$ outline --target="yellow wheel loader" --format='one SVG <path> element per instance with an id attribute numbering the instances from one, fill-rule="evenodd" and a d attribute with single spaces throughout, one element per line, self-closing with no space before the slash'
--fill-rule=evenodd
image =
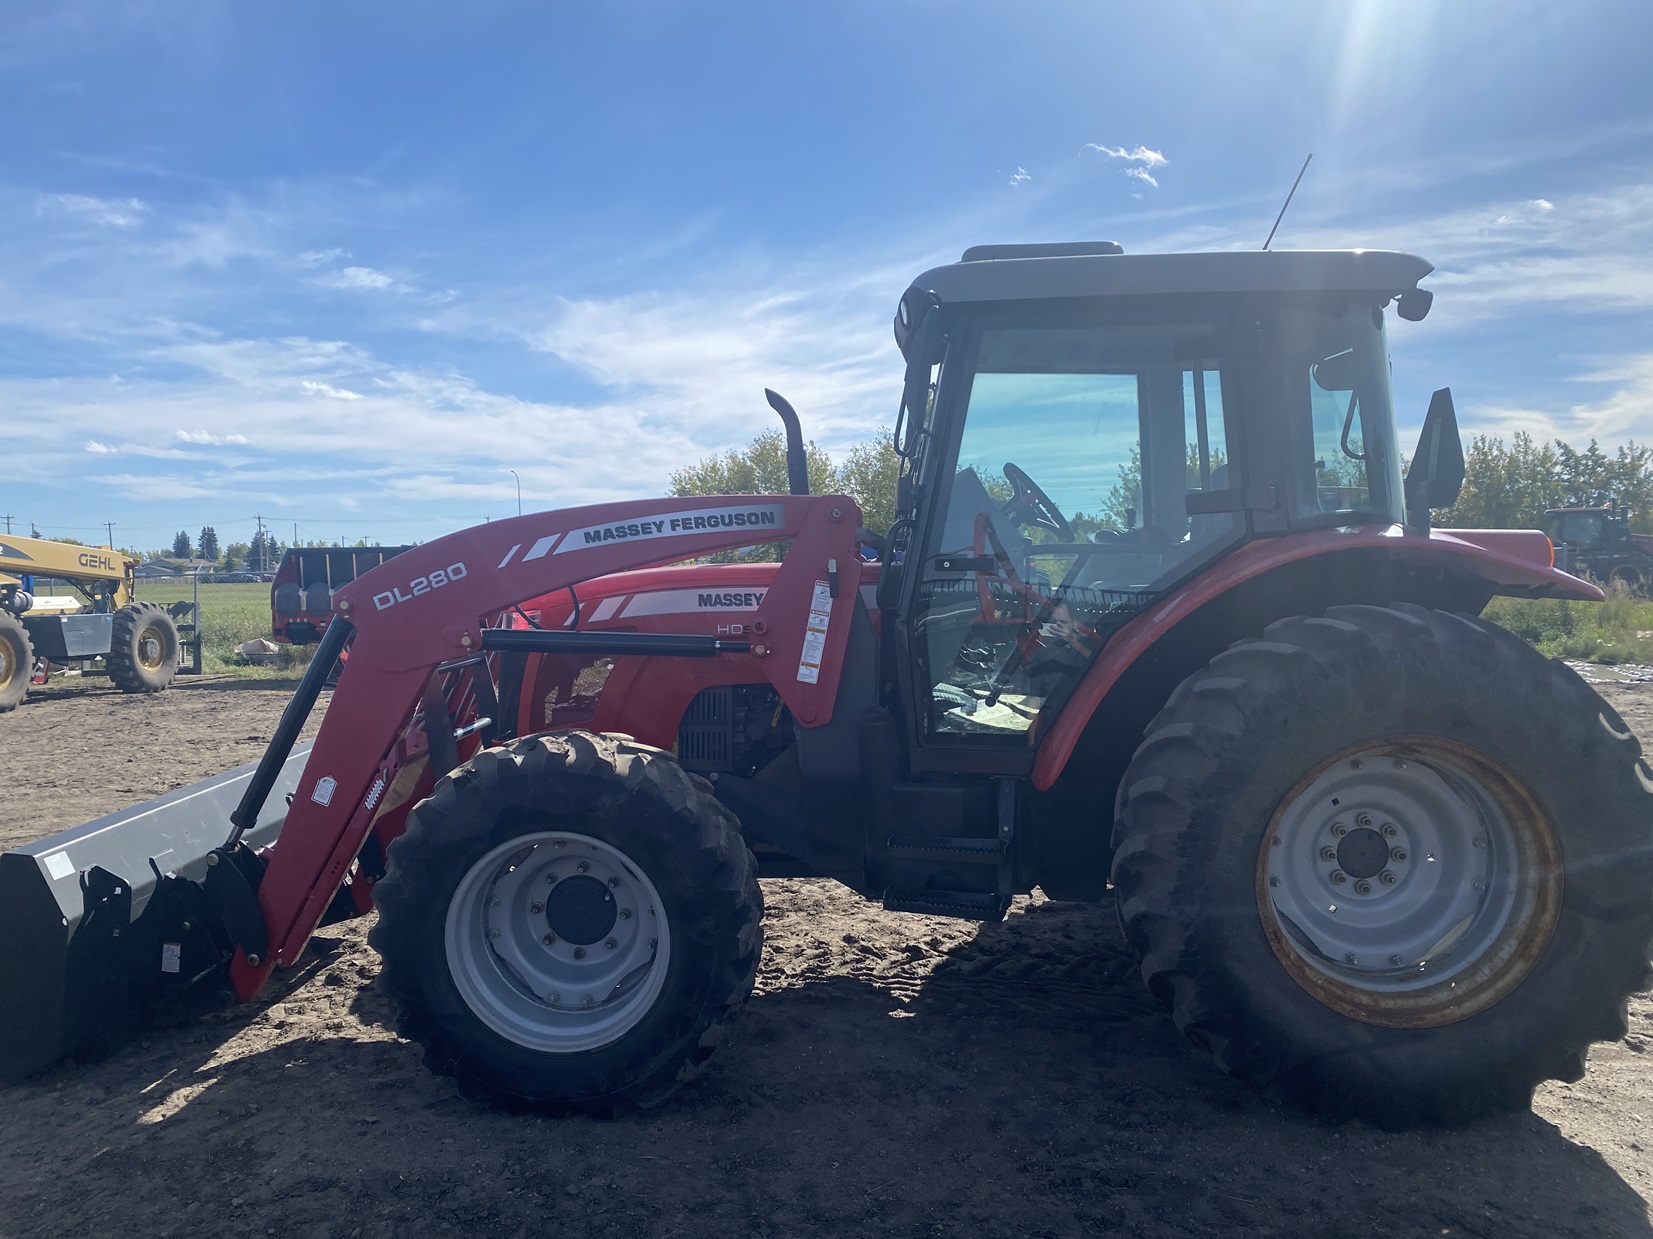
<path id="1" fill-rule="evenodd" d="M 13 709 L 23 700 L 40 660 L 60 664 L 103 658 L 112 682 L 127 693 L 152 693 L 167 688 L 178 670 L 182 645 L 177 623 L 163 606 L 134 599 L 134 571 L 140 561 L 113 549 L 0 534 L 0 713 Z M 36 596 L 36 577 L 64 581 L 80 595 Z"/>

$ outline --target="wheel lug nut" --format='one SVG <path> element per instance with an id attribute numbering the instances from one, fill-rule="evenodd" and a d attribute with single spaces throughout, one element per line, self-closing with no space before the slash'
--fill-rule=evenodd
<path id="1" fill-rule="evenodd" d="M 1333 822 L 1329 832 L 1335 837 L 1342 837 L 1346 836 L 1348 832 L 1348 828 L 1344 822 Z"/>
<path id="2" fill-rule="evenodd" d="M 554 885 L 558 881 L 558 876 L 553 872 L 548 872 L 545 876 L 545 883 Z"/>
<path id="3" fill-rule="evenodd" d="M 1487 839 L 1483 836 L 1475 836 L 1472 841 L 1474 847 L 1483 849 L 1488 846 Z"/>
<path id="4" fill-rule="evenodd" d="M 542 943 L 547 946 L 554 945 L 557 940 L 555 933 L 546 933 L 542 939 Z"/>
<path id="5" fill-rule="evenodd" d="M 1370 814 L 1364 812 L 1357 815 L 1356 821 L 1358 826 L 1362 828 L 1370 828 L 1373 823 L 1373 819 Z"/>
<path id="6" fill-rule="evenodd" d="M 1392 839 L 1396 837 L 1398 833 L 1397 827 L 1391 822 L 1385 822 L 1381 828 L 1382 835 L 1386 838 Z"/>
<path id="7" fill-rule="evenodd" d="M 575 947 L 573 954 L 576 959 L 583 959 L 586 954 L 584 947 Z"/>
<path id="8" fill-rule="evenodd" d="M 620 883 L 618 877 L 611 877 L 608 881 L 607 885 L 612 889 L 617 889 Z"/>
<path id="9" fill-rule="evenodd" d="M 501 931 L 497 928 L 493 928 L 489 930 L 488 935 L 490 939 L 498 939 L 501 935 Z"/>
<path id="10" fill-rule="evenodd" d="M 1269 879 L 1269 883 L 1270 887 L 1279 887 L 1280 883 L 1279 877 L 1275 876 L 1271 876 Z"/>
<path id="11" fill-rule="evenodd" d="M 552 991 L 547 994 L 548 1001 L 554 1004 L 560 1002 L 560 993 L 556 991 Z"/>
<path id="12" fill-rule="evenodd" d="M 577 872 L 584 874 L 585 873 L 589 872 L 589 864 L 584 861 L 579 861 L 576 866 Z"/>
<path id="13" fill-rule="evenodd" d="M 1362 759 L 1355 759 L 1351 761 L 1351 768 L 1355 770 L 1363 769 L 1364 763 Z"/>
<path id="14" fill-rule="evenodd" d="M 630 919 L 632 912 L 630 909 L 621 909 L 619 912 L 620 919 Z"/>
<path id="15" fill-rule="evenodd" d="M 1363 879 L 1356 882 L 1354 887 L 1356 894 L 1365 895 L 1370 893 L 1372 888 L 1369 881 Z"/>
<path id="16" fill-rule="evenodd" d="M 1329 845 L 1321 849 L 1320 854 L 1320 858 L 1325 861 L 1331 862 L 1337 860 L 1337 850 Z"/>
<path id="17" fill-rule="evenodd" d="M 1407 769 L 1407 764 L 1405 760 L 1397 758 L 1394 764 L 1396 770 L 1403 770 Z"/>
<path id="18" fill-rule="evenodd" d="M 594 1005 L 595 1001 L 593 995 L 589 994 L 582 995 L 582 1006 L 589 1007 Z"/>
<path id="19" fill-rule="evenodd" d="M 1481 879 L 1475 879 L 1472 884 L 1473 889 L 1480 891 L 1484 891 L 1486 888 L 1486 882 Z"/>
<path id="20" fill-rule="evenodd" d="M 1391 850 L 1390 856 L 1392 860 L 1399 862 L 1403 862 L 1408 859 L 1408 855 L 1405 849 L 1397 847 Z"/>
<path id="21" fill-rule="evenodd" d="M 1397 876 L 1393 872 L 1388 870 L 1383 870 L 1379 876 L 1380 881 L 1383 885 L 1390 886 L 1395 885 L 1398 880 Z"/>
<path id="22" fill-rule="evenodd" d="M 1346 874 L 1339 870 L 1334 870 L 1329 877 L 1334 885 L 1344 885 L 1348 880 Z"/>
<path id="23" fill-rule="evenodd" d="M 1391 954 L 1389 958 L 1390 965 L 1399 966 L 1402 962 L 1402 957 L 1398 954 Z"/>
<path id="24" fill-rule="evenodd" d="M 605 947 L 611 950 L 617 948 L 617 940 L 613 938 L 608 938 L 605 943 Z"/>
<path id="25" fill-rule="evenodd" d="M 501 904 L 501 898 L 496 896 L 490 899 L 490 906 L 495 907 L 499 907 Z"/>
<path id="26" fill-rule="evenodd" d="M 544 910 L 544 904 L 536 902 L 536 903 L 531 904 L 531 913 L 536 915 L 542 913 Z"/>
<path id="27" fill-rule="evenodd" d="M 1355 965 L 1359 963 L 1358 955 L 1349 952 L 1345 957 L 1346 964 Z"/>
<path id="28" fill-rule="evenodd" d="M 564 849 L 566 846 L 566 841 L 560 840 L 554 842 L 553 846 L 557 849 Z"/>

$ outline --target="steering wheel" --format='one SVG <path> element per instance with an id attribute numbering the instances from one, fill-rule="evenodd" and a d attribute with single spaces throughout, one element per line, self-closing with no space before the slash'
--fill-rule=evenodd
<path id="1" fill-rule="evenodd" d="M 1027 513 L 1027 523 L 1055 534 L 1060 542 L 1070 543 L 1075 540 L 1072 527 L 1046 493 L 1019 466 L 1007 461 L 1003 467 L 1004 476 L 1012 483 L 1013 493 L 1001 510 L 1006 517 L 1020 521 L 1021 514 Z"/>

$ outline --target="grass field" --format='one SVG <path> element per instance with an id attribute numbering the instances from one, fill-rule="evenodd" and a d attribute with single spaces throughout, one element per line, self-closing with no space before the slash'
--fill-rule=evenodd
<path id="1" fill-rule="evenodd" d="M 1545 655 L 1606 664 L 1653 664 L 1653 601 L 1622 596 L 1611 596 L 1603 603 L 1494 598 L 1485 610 L 1484 615 L 1532 643 Z"/>
<path id="2" fill-rule="evenodd" d="M 274 666 L 253 666 L 235 652 L 237 646 L 249 640 L 270 637 L 270 585 L 266 583 L 244 583 L 236 584 L 204 584 L 199 587 L 203 672 L 233 672 L 239 675 L 287 677 L 308 664 L 311 647 L 281 645 L 279 658 Z M 190 581 L 143 579 L 137 585 L 138 600 L 165 604 L 191 600 L 195 596 Z"/>

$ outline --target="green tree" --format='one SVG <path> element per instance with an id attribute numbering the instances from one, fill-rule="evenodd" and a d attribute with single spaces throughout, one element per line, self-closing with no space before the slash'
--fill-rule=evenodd
<path id="1" fill-rule="evenodd" d="M 214 527 L 205 525 L 200 532 L 198 543 L 199 556 L 204 560 L 215 562 L 220 558 L 220 550 L 218 538 Z"/>
<path id="2" fill-rule="evenodd" d="M 193 554 L 191 541 L 186 531 L 180 529 L 176 534 L 172 546 L 173 557 L 181 559 L 191 559 Z"/>
<path id="3" fill-rule="evenodd" d="M 887 531 L 894 518 L 895 486 L 900 463 L 886 433 L 851 447 L 843 465 L 835 467 L 828 453 L 812 442 L 806 444 L 806 459 L 811 494 L 843 493 L 853 498 L 862 509 L 865 526 L 881 534 Z M 680 497 L 740 494 L 787 494 L 789 489 L 784 436 L 778 429 L 759 433 L 746 447 L 707 457 L 670 475 L 669 494 Z M 775 542 L 716 554 L 710 558 L 725 562 L 740 560 L 764 561 L 781 557 L 782 546 Z"/>
<path id="4" fill-rule="evenodd" d="M 249 544 L 240 542 L 230 543 L 225 549 L 224 560 L 224 566 L 226 570 L 236 570 L 245 562 L 250 551 Z"/>
<path id="5" fill-rule="evenodd" d="M 838 471 L 837 489 L 853 498 L 862 509 L 863 523 L 866 528 L 881 535 L 887 533 L 894 521 L 896 488 L 901 463 L 889 434 L 881 434 L 876 437 L 854 446 Z"/>
<path id="6" fill-rule="evenodd" d="M 1539 443 L 1525 432 L 1517 432 L 1508 447 L 1503 439 L 1476 434 L 1465 450 L 1465 484 L 1455 505 L 1436 514 L 1435 522 L 1444 527 L 1471 528 L 1540 528 L 1545 509 L 1563 504 L 1565 489 L 1559 473 L 1557 449 Z"/>

